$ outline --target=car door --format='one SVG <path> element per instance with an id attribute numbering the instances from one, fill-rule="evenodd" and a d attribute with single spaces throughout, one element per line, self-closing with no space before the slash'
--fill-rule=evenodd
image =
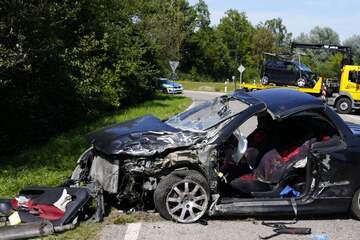
<path id="1" fill-rule="evenodd" d="M 278 64 L 278 61 L 272 60 L 267 62 L 266 62 L 264 74 L 266 76 L 269 78 L 269 82 L 274 83 L 278 83 L 280 78 L 281 72 L 281 65 Z"/>
<path id="2" fill-rule="evenodd" d="M 285 68 L 283 76 L 283 83 L 287 85 L 294 85 L 296 82 L 298 78 L 298 70 L 296 66 L 291 62 L 286 62 L 285 64 Z"/>
<path id="3" fill-rule="evenodd" d="M 330 138 L 319 141 L 312 146 L 310 156 L 313 160 L 314 166 L 312 173 L 314 178 L 311 183 L 309 191 L 309 201 L 304 205 L 302 211 L 310 213 L 343 213 L 348 211 L 355 191 L 360 187 L 360 182 L 358 179 L 358 174 L 360 170 L 360 162 L 357 157 L 360 153 L 360 139 L 355 137 L 346 126 L 343 121 L 334 111 L 329 108 L 325 108 L 323 116 L 327 118 L 330 124 L 327 128 L 333 128 L 337 133 Z"/>
<path id="4" fill-rule="evenodd" d="M 283 85 L 283 84 L 285 77 L 285 66 L 283 61 L 276 61 L 274 62 L 273 77 L 273 82 L 277 84 L 278 85 Z"/>
<path id="5" fill-rule="evenodd" d="M 309 181 L 307 187 L 307 193 L 308 197 L 303 199 L 299 199 L 298 204 L 298 211 L 302 214 L 334 214 L 347 212 L 350 204 L 352 195 L 351 190 L 351 184 L 345 170 L 347 169 L 345 161 L 346 143 L 340 138 L 336 136 L 336 137 L 327 141 L 314 143 L 308 157 L 308 161 L 312 164 L 312 169 L 309 173 Z"/>
<path id="6" fill-rule="evenodd" d="M 321 134 L 312 136 L 312 144 L 306 158 L 305 165 L 299 165 L 295 168 L 305 168 L 306 174 L 306 180 L 303 186 L 296 186 L 300 187 L 302 195 L 296 199 L 276 197 L 271 198 L 267 197 L 259 197 L 248 199 L 226 199 L 217 206 L 219 211 L 242 215 L 250 214 L 266 214 L 289 215 L 294 214 L 298 211 L 301 214 L 337 213 L 344 212 L 349 206 L 349 202 L 353 193 L 353 189 L 347 180 L 350 176 L 345 172 L 350 173 L 349 164 L 345 161 L 349 157 L 345 156 L 350 150 L 343 137 L 336 127 L 336 124 L 333 125 L 320 109 L 314 111 L 303 111 L 293 115 L 311 119 L 309 123 L 316 121 L 313 128 L 319 125 L 325 125 L 320 132 Z M 314 136 L 321 137 L 323 133 L 334 137 L 328 139 L 330 136 L 324 136 L 324 141 L 321 139 L 316 140 Z M 354 174 L 359 168 L 350 171 Z M 326 191 L 329 196 L 323 195 Z M 339 197 L 339 193 L 344 195 Z M 329 127 L 332 130 L 328 131 Z M 321 131 L 326 129 L 326 132 Z"/>

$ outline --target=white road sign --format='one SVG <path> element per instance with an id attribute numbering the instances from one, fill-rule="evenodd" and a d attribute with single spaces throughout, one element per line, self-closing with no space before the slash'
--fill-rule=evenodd
<path id="1" fill-rule="evenodd" d="M 175 72 L 177 68 L 179 65 L 179 61 L 169 61 L 170 66 L 173 72 Z"/>
<path id="2" fill-rule="evenodd" d="M 242 73 L 244 72 L 246 68 L 242 65 L 240 65 L 238 69 L 239 72 Z"/>

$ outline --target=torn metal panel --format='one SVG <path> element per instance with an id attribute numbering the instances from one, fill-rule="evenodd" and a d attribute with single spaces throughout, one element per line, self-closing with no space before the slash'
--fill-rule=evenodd
<path id="1" fill-rule="evenodd" d="M 161 160 L 161 169 L 168 168 L 185 162 L 187 163 L 198 164 L 200 163 L 199 160 L 196 149 L 195 151 L 188 150 L 184 150 L 186 151 L 181 151 L 175 152 L 168 154 L 165 158 Z"/>
<path id="2" fill-rule="evenodd" d="M 95 156 L 93 160 L 92 165 L 90 171 L 90 176 L 94 181 L 99 183 L 105 191 L 112 193 L 117 193 L 118 189 L 119 171 L 119 160 L 107 160 L 99 156 Z"/>

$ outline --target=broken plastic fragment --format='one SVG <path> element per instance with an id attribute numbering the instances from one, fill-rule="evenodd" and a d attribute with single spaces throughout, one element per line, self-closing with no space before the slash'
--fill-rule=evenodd
<path id="1" fill-rule="evenodd" d="M 17 225 L 21 223 L 21 220 L 19 215 L 17 211 L 15 211 L 15 212 L 11 214 L 8 218 L 10 225 Z"/>

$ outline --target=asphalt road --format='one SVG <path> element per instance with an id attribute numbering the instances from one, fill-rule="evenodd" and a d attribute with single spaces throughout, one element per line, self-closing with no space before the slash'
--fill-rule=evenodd
<path id="1" fill-rule="evenodd" d="M 132 223 L 124 225 L 115 225 L 109 224 L 104 226 L 100 236 L 101 240 L 115 239 L 134 240 L 138 239 L 147 240 L 190 240 L 194 239 L 199 240 L 210 240 L 214 239 L 219 240 L 251 240 L 259 239 L 259 235 L 266 236 L 272 233 L 271 229 L 261 225 L 261 221 L 241 219 L 235 220 L 233 219 L 229 220 L 209 219 L 207 226 L 199 224 L 179 224 L 167 221 L 159 220 L 159 218 L 155 218 L 155 221 Z M 301 220 L 295 226 L 302 227 L 308 227 L 312 229 L 312 234 L 305 236 L 285 235 L 274 238 L 280 240 L 358 240 L 360 239 L 360 221 L 349 219 L 321 219 L 317 220 Z M 184 95 L 193 99 L 194 105 L 201 102 L 222 94 L 220 93 L 185 91 Z M 360 116 L 356 115 L 342 115 L 342 119 L 360 124 Z M 252 122 L 251 125 L 257 124 Z"/>

